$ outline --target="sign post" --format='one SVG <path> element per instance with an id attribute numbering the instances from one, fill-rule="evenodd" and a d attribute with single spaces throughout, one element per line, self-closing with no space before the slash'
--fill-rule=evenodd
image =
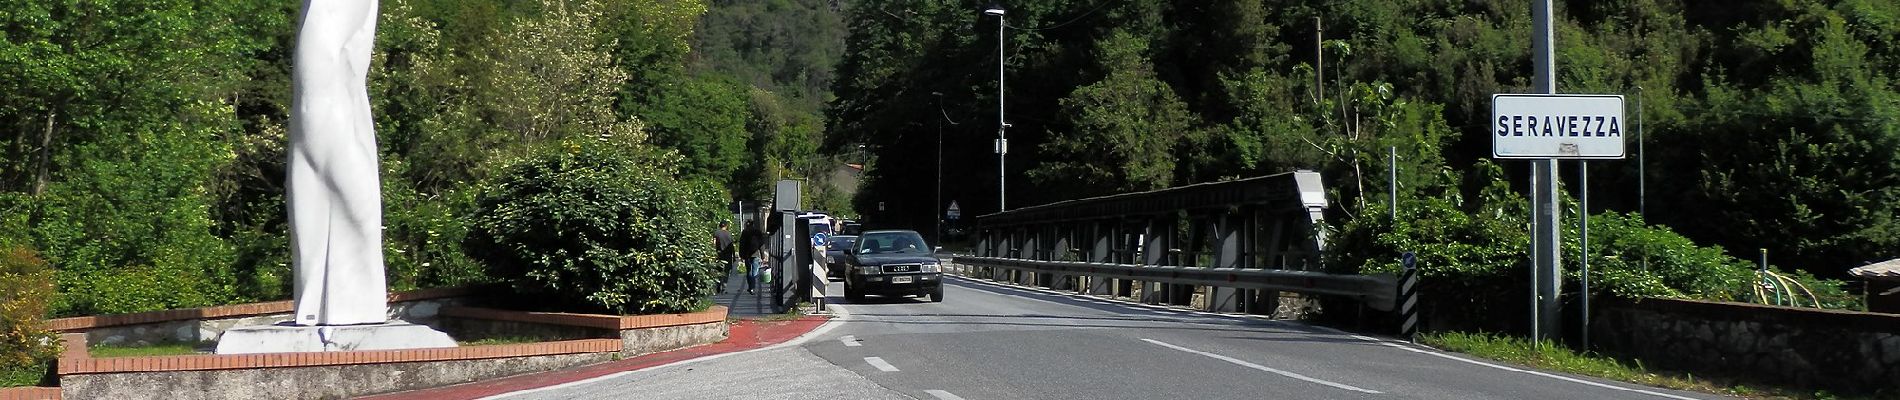
<path id="1" fill-rule="evenodd" d="M 1532 7 L 1534 32 L 1532 54 L 1534 61 L 1533 94 L 1494 94 L 1491 136 L 1494 141 L 1493 158 L 1532 160 L 1531 187 L 1531 243 L 1533 302 L 1532 313 L 1532 336 L 1535 341 L 1560 337 L 1560 305 L 1561 283 L 1560 254 L 1561 211 L 1558 205 L 1558 159 L 1624 159 L 1623 97 L 1614 95 L 1557 95 L 1552 20 L 1552 0 L 1533 0 Z"/>

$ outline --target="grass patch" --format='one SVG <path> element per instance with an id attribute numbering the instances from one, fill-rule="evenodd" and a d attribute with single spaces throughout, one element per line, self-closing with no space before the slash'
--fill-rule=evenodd
<path id="1" fill-rule="evenodd" d="M 37 386 L 48 371 L 49 365 L 46 363 L 36 363 L 30 366 L 22 368 L 14 367 L 4 368 L 0 368 L 0 388 L 11 387 L 22 387 Z"/>
<path id="2" fill-rule="evenodd" d="M 151 345 L 137 346 L 101 345 L 88 347 L 88 353 L 94 358 L 124 357 L 168 356 L 201 354 L 196 345 L 180 343 L 159 343 Z"/>
<path id="3" fill-rule="evenodd" d="M 1670 372 L 1647 371 L 1640 363 L 1628 363 L 1614 358 L 1593 354 L 1579 353 L 1550 341 L 1534 342 L 1521 338 L 1483 333 L 1442 332 L 1418 334 L 1419 342 L 1436 348 L 1535 368 L 1671 389 L 1728 395 L 1759 399 L 1854 399 L 1821 392 L 1806 392 L 1770 386 L 1752 387 L 1729 381 L 1721 381 Z"/>
<path id="4" fill-rule="evenodd" d="M 486 338 L 468 341 L 457 341 L 458 345 L 463 346 L 473 346 L 496 345 L 511 344 L 534 343 L 545 341 L 541 338 L 526 336 L 504 336 L 502 337 Z"/>

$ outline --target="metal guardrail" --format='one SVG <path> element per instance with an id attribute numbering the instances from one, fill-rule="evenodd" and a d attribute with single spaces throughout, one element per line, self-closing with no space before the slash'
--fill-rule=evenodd
<path id="1" fill-rule="evenodd" d="M 956 256 L 952 262 L 968 266 L 1009 269 L 1066 275 L 1075 275 L 1162 283 L 1295 292 L 1305 294 L 1330 295 L 1354 298 L 1375 310 L 1388 311 L 1393 310 L 1398 293 L 1398 277 L 1385 275 L 1346 275 L 1287 270 L 1190 267 L 1031 260 L 986 257 Z"/>

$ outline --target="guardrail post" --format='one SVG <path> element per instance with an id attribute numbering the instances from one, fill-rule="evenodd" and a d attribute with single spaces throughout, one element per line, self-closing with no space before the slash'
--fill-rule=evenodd
<path id="1" fill-rule="evenodd" d="M 1417 291 L 1418 273 L 1415 263 L 1416 258 L 1413 252 L 1402 253 L 1401 262 L 1404 268 L 1398 284 L 1398 308 L 1400 319 L 1399 335 L 1409 341 L 1415 339 L 1418 319 L 1416 306 L 1417 302 Z"/>

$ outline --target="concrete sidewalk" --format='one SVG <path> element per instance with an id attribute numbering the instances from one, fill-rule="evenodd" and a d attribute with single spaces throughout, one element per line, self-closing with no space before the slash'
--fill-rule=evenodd
<path id="1" fill-rule="evenodd" d="M 559 385 L 637 370 L 662 366 L 716 355 L 754 350 L 786 342 L 809 333 L 829 320 L 828 316 L 802 316 L 793 318 L 788 315 L 773 312 L 770 296 L 761 289 L 759 294 L 745 294 L 744 277 L 735 273 L 731 276 L 725 293 L 716 294 L 713 299 L 717 304 L 728 306 L 728 318 L 738 320 L 730 326 L 727 339 L 720 342 L 569 369 L 527 374 L 436 388 L 363 397 L 359 399 L 395 400 L 420 399 L 475 399 Z"/>
<path id="2" fill-rule="evenodd" d="M 728 307 L 729 318 L 744 320 L 765 318 L 776 316 L 789 316 L 783 313 L 775 312 L 769 286 L 762 282 L 758 283 L 756 293 L 747 293 L 745 276 L 736 272 L 729 274 L 724 293 L 716 293 L 713 297 L 714 302 Z M 803 315 L 828 314 L 828 310 L 820 309 L 816 306 L 807 304 L 801 312 Z M 832 282 L 826 280 L 827 285 Z"/>
<path id="3" fill-rule="evenodd" d="M 728 317 L 734 319 L 756 319 L 780 314 L 775 312 L 768 286 L 760 281 L 757 286 L 756 294 L 747 293 L 745 276 L 734 271 L 727 278 L 725 292 L 714 294 L 713 299 L 715 303 L 728 307 Z"/>

